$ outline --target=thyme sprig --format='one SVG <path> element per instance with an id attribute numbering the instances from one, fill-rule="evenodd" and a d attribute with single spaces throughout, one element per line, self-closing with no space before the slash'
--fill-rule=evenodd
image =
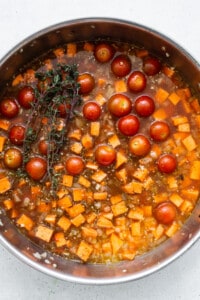
<path id="1" fill-rule="evenodd" d="M 27 123 L 23 148 L 24 156 L 23 167 L 28 160 L 32 152 L 32 148 L 35 143 L 37 143 L 39 135 L 42 129 L 46 134 L 47 144 L 49 145 L 47 155 L 47 175 L 45 179 L 51 181 L 51 189 L 54 193 L 58 180 L 58 174 L 55 174 L 53 167 L 55 163 L 59 160 L 61 150 L 65 144 L 70 119 L 72 119 L 76 113 L 76 107 L 80 105 L 81 101 L 81 98 L 79 94 L 79 85 L 77 82 L 78 73 L 76 64 L 69 65 L 63 64 L 57 64 L 56 67 L 50 70 L 42 72 L 38 72 L 34 75 L 38 80 L 38 86 L 34 89 L 36 100 L 32 105 L 31 111 Z M 62 103 L 66 113 L 64 117 L 64 125 L 60 130 L 58 125 L 60 120 L 59 107 Z M 42 120 L 44 118 L 48 119 L 47 124 L 43 125 Z"/>

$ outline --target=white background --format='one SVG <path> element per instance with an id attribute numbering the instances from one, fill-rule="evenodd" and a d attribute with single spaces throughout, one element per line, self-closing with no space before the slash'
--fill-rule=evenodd
<path id="1" fill-rule="evenodd" d="M 29 35 L 45 27 L 59 22 L 76 18 L 89 17 L 112 17 L 124 19 L 136 22 L 152 28 L 168 36 L 173 39 L 179 44 L 188 50 L 199 63 L 200 61 L 200 0 L 134 0 L 60 0 L 0 0 L 0 58 L 16 44 Z M 8 300 L 12 299 L 21 300 L 45 299 L 91 300 L 106 299 L 125 300 L 134 299 L 138 300 L 142 299 L 155 300 L 159 299 L 166 300 L 195 300 L 200 299 L 200 240 L 191 249 L 180 258 L 164 269 L 152 275 L 140 280 L 119 285 L 101 286 L 94 286 L 75 284 L 67 282 L 63 282 L 40 273 L 25 265 L 0 246 L 0 300 Z"/>

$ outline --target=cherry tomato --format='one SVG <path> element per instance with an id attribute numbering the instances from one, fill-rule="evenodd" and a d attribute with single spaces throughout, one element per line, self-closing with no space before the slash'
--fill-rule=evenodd
<path id="1" fill-rule="evenodd" d="M 95 158 L 96 160 L 100 165 L 107 166 L 111 165 L 115 160 L 116 158 L 116 153 L 115 149 L 108 145 L 102 144 L 98 146 L 95 151 Z"/>
<path id="2" fill-rule="evenodd" d="M 142 92 L 146 87 L 146 78 L 144 74 L 142 72 L 138 71 L 133 71 L 128 78 L 127 83 L 127 85 L 130 91 L 135 93 Z"/>
<path id="3" fill-rule="evenodd" d="M 168 137 L 170 134 L 170 130 L 169 126 L 166 122 L 162 121 L 156 121 L 152 123 L 150 127 L 150 134 L 151 138 L 158 142 L 165 141 Z"/>
<path id="4" fill-rule="evenodd" d="M 145 59 L 143 63 L 143 71 L 149 76 L 151 76 L 157 74 L 161 69 L 161 65 L 160 61 L 156 58 L 152 57 L 149 57 Z"/>
<path id="5" fill-rule="evenodd" d="M 30 177 L 34 180 L 41 180 L 44 176 L 46 174 L 47 168 L 47 164 L 46 160 L 40 157 L 32 157 L 27 163 L 25 167 L 26 171 Z"/>
<path id="6" fill-rule="evenodd" d="M 132 136 L 136 134 L 138 132 L 140 125 L 139 119 L 134 115 L 128 115 L 119 119 L 118 124 L 118 128 L 122 134 L 126 135 L 127 136 Z"/>
<path id="7" fill-rule="evenodd" d="M 177 210 L 174 204 L 170 202 L 165 202 L 161 203 L 155 208 L 154 215 L 157 221 L 160 223 L 167 225 L 173 222 L 176 218 Z"/>
<path id="8" fill-rule="evenodd" d="M 97 120 L 100 116 L 101 114 L 101 110 L 100 106 L 96 102 L 90 101 L 86 103 L 85 103 L 83 107 L 83 113 L 84 117 L 88 120 L 93 121 Z"/>
<path id="9" fill-rule="evenodd" d="M 47 140 L 40 140 L 38 144 L 38 148 L 41 154 L 46 155 L 47 155 L 48 149 L 48 147 L 49 145 Z"/>
<path id="10" fill-rule="evenodd" d="M 77 156 L 72 156 L 70 157 L 66 160 L 65 165 L 67 172 L 72 175 L 77 175 L 83 172 L 83 171 L 85 167 L 84 163 L 82 159 L 83 158 L 81 158 Z"/>
<path id="11" fill-rule="evenodd" d="M 126 95 L 120 94 L 116 94 L 112 96 L 111 97 L 108 101 L 108 108 L 111 113 L 115 116 L 117 117 L 121 117 L 126 115 L 129 114 L 132 108 L 132 103 L 130 99 Z"/>
<path id="12" fill-rule="evenodd" d="M 135 100 L 135 105 L 134 103 L 135 109 L 136 111 L 139 116 L 143 117 L 147 117 L 151 115 L 154 112 L 155 108 L 155 104 L 153 99 L 148 96 L 144 95 L 145 96 L 141 96 Z"/>
<path id="13" fill-rule="evenodd" d="M 7 168 L 8 167 L 10 169 L 16 169 L 21 166 L 22 162 L 22 154 L 20 150 L 16 148 L 10 148 L 6 150 L 4 154 L 4 162 Z"/>
<path id="14" fill-rule="evenodd" d="M 13 98 L 7 98 L 3 99 L 0 103 L 0 111 L 3 116 L 9 118 L 13 118 L 17 116 L 19 112 L 19 108 L 15 99 Z"/>
<path id="15" fill-rule="evenodd" d="M 138 134 L 130 139 L 129 144 L 129 149 L 132 154 L 138 156 L 144 156 L 148 154 L 150 150 L 151 146 L 150 142 L 149 142 L 148 138 L 141 134 Z"/>
<path id="16" fill-rule="evenodd" d="M 121 54 L 114 58 L 111 64 L 111 69 L 114 74 L 119 77 L 121 77 L 125 76 L 129 74 L 131 70 L 131 62 L 130 58 L 126 55 Z"/>
<path id="17" fill-rule="evenodd" d="M 27 109 L 31 108 L 31 104 L 36 100 L 35 97 L 34 91 L 32 87 L 30 86 L 25 86 L 19 91 L 18 96 L 18 101 L 23 108 Z"/>
<path id="18" fill-rule="evenodd" d="M 101 63 L 105 63 L 111 60 L 114 54 L 114 50 L 112 46 L 108 44 L 104 43 L 100 43 L 102 44 L 98 44 L 95 48 L 94 51 L 94 55 L 97 61 Z"/>
<path id="19" fill-rule="evenodd" d="M 91 74 L 87 73 L 83 73 L 78 76 L 77 81 L 80 85 L 79 93 L 82 94 L 87 94 L 92 91 L 95 85 L 94 77 Z"/>
<path id="20" fill-rule="evenodd" d="M 57 109 L 60 116 L 61 117 L 63 118 L 67 116 L 67 113 L 70 108 L 70 104 L 69 103 L 63 104 L 65 103 L 62 103 L 58 105 Z"/>
<path id="21" fill-rule="evenodd" d="M 158 160 L 158 168 L 160 172 L 167 173 L 171 173 L 175 170 L 177 166 L 177 162 L 175 156 L 174 156 L 170 154 L 164 154 L 160 156 Z"/>
<path id="22" fill-rule="evenodd" d="M 11 127 L 9 134 L 9 138 L 12 144 L 17 145 L 22 145 L 24 140 L 25 134 L 25 128 L 23 126 L 19 125 L 15 125 Z"/>

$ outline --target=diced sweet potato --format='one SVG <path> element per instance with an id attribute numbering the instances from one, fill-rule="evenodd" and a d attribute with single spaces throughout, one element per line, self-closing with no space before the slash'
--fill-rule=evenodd
<path id="1" fill-rule="evenodd" d="M 189 123 L 186 123 L 178 125 L 178 131 L 181 132 L 190 132 L 190 124 Z"/>
<path id="2" fill-rule="evenodd" d="M 197 145 L 193 137 L 191 136 L 193 135 L 189 135 L 189 136 L 182 140 L 182 142 L 188 151 L 192 151 L 192 150 L 196 149 Z"/>
<path id="3" fill-rule="evenodd" d="M 73 196 L 73 200 L 76 201 L 82 201 L 85 197 L 85 189 L 81 188 L 74 188 L 72 192 Z"/>
<path id="4" fill-rule="evenodd" d="M 78 141 L 82 140 L 81 139 L 82 134 L 80 129 L 74 129 L 74 130 L 69 132 L 68 137 L 69 138 L 74 139 Z"/>
<path id="5" fill-rule="evenodd" d="M 178 96 L 175 92 L 172 92 L 168 97 L 168 98 L 171 102 L 173 105 L 177 105 L 180 100 L 179 94 Z"/>
<path id="6" fill-rule="evenodd" d="M 127 172 L 125 168 L 124 168 L 120 170 L 115 172 L 115 174 L 118 179 L 125 184 L 126 184 L 127 180 Z"/>
<path id="7" fill-rule="evenodd" d="M 80 154 L 82 150 L 83 147 L 81 143 L 79 142 L 75 142 L 71 144 L 70 149 L 70 150 L 76 154 Z"/>
<path id="8" fill-rule="evenodd" d="M 9 190 L 10 190 L 11 186 L 11 183 L 8 177 L 6 176 L 0 179 L 0 194 L 2 194 Z"/>
<path id="9" fill-rule="evenodd" d="M 110 240 L 112 248 L 113 255 L 114 254 L 116 254 L 122 246 L 123 244 L 123 242 L 114 232 L 111 236 Z"/>
<path id="10" fill-rule="evenodd" d="M 58 221 L 57 224 L 57 225 L 65 231 L 66 231 L 70 228 L 71 224 L 70 220 L 66 217 L 65 216 L 61 216 Z"/>
<path id="11" fill-rule="evenodd" d="M 138 207 L 139 208 L 131 209 L 130 209 L 128 214 L 128 218 L 140 221 L 144 219 L 144 213 L 142 209 Z"/>
<path id="12" fill-rule="evenodd" d="M 86 168 L 90 169 L 91 170 L 97 170 L 98 169 L 98 165 L 91 161 L 88 161 L 86 164 Z"/>
<path id="13" fill-rule="evenodd" d="M 71 222 L 74 226 L 78 227 L 85 222 L 85 217 L 81 214 L 78 215 L 72 219 L 71 218 Z"/>
<path id="14" fill-rule="evenodd" d="M 116 134 L 112 135 L 111 137 L 109 137 L 108 141 L 110 145 L 114 148 L 115 148 L 121 144 L 119 139 L 117 135 Z"/>
<path id="15" fill-rule="evenodd" d="M 164 108 L 159 108 L 153 113 L 153 117 L 158 120 L 163 120 L 167 118 L 168 117 L 166 112 Z"/>
<path id="16" fill-rule="evenodd" d="M 127 162 L 127 158 L 124 154 L 119 151 L 118 150 L 116 158 L 116 162 L 115 167 L 116 169 L 123 165 L 123 164 Z"/>
<path id="17" fill-rule="evenodd" d="M 87 133 L 83 135 L 81 141 L 82 144 L 85 149 L 91 149 L 93 146 L 93 138 Z"/>
<path id="18" fill-rule="evenodd" d="M 88 260 L 93 251 L 93 246 L 89 244 L 83 240 L 84 241 L 81 241 L 79 245 L 76 253 L 78 257 L 84 261 L 85 263 Z"/>
<path id="19" fill-rule="evenodd" d="M 94 200 L 106 200 L 108 195 L 108 193 L 106 192 L 94 192 L 93 196 L 94 198 Z"/>
<path id="20" fill-rule="evenodd" d="M 131 234 L 134 236 L 141 236 L 141 223 L 139 222 L 133 222 L 131 225 Z"/>
<path id="21" fill-rule="evenodd" d="M 192 164 L 190 172 L 190 179 L 196 180 L 200 180 L 200 160 L 195 160 Z"/>
<path id="22" fill-rule="evenodd" d="M 47 214 L 45 218 L 45 221 L 50 224 L 54 224 L 53 225 L 56 223 L 56 214 Z"/>
<path id="23" fill-rule="evenodd" d="M 86 237 L 96 238 L 97 236 L 97 231 L 95 229 L 86 227 L 84 226 L 81 227 L 81 228 L 83 236 Z"/>
<path id="24" fill-rule="evenodd" d="M 134 194 L 136 193 L 141 194 L 143 189 L 143 184 L 140 182 L 133 181 L 123 186 L 122 188 L 126 193 L 130 194 Z"/>
<path id="25" fill-rule="evenodd" d="M 92 180 L 93 180 L 99 183 L 103 181 L 107 176 L 107 175 L 104 171 L 100 170 L 98 170 L 91 176 Z"/>
<path id="26" fill-rule="evenodd" d="M 71 197 L 70 195 L 65 195 L 65 196 L 58 200 L 57 201 L 58 208 L 59 207 L 63 209 L 66 210 L 70 207 L 72 206 L 72 202 Z"/>
<path id="27" fill-rule="evenodd" d="M 24 214 L 22 214 L 18 219 L 16 223 L 21 227 L 22 227 L 29 231 L 33 228 L 34 224 L 33 220 L 28 216 Z"/>
<path id="28" fill-rule="evenodd" d="M 170 197 L 170 201 L 174 203 L 177 207 L 181 207 L 180 206 L 183 202 L 184 201 L 182 197 L 178 196 L 180 195 L 176 193 L 173 193 Z"/>
<path id="29" fill-rule="evenodd" d="M 85 207 L 81 204 L 77 204 L 75 205 L 74 205 L 71 207 L 67 209 L 67 211 L 70 217 L 73 218 L 82 213 L 85 211 Z"/>
<path id="30" fill-rule="evenodd" d="M 158 224 L 158 225 L 153 232 L 153 234 L 156 240 L 160 239 L 164 234 L 164 230 L 165 230 L 164 226 L 162 224 Z"/>
<path id="31" fill-rule="evenodd" d="M 173 125 L 176 126 L 177 126 L 181 124 L 188 123 L 188 118 L 185 116 L 174 116 L 176 117 L 172 117 Z"/>
<path id="32" fill-rule="evenodd" d="M 6 131 L 8 130 L 10 125 L 10 121 L 2 119 L 0 121 L 0 129 L 2 129 Z"/>
<path id="33" fill-rule="evenodd" d="M 125 201 L 121 201 L 121 202 L 115 204 L 111 206 L 111 207 L 113 214 L 115 217 L 123 214 L 127 212 L 128 210 L 127 205 L 126 207 Z"/>
<path id="34" fill-rule="evenodd" d="M 143 211 L 144 217 L 151 217 L 152 215 L 152 206 L 150 205 L 147 205 L 143 206 Z"/>
<path id="35" fill-rule="evenodd" d="M 127 86 L 126 82 L 122 79 L 121 80 L 117 80 L 114 82 L 115 90 L 116 93 L 123 93 L 127 91 Z"/>
<path id="36" fill-rule="evenodd" d="M 53 238 L 55 242 L 57 247 L 62 247 L 66 245 L 67 243 L 66 239 L 65 238 L 64 232 L 56 232 L 53 237 Z"/>
<path id="37" fill-rule="evenodd" d="M 156 93 L 155 95 L 155 99 L 158 103 L 162 103 L 168 98 L 169 94 L 167 91 L 161 88 L 159 88 Z"/>
<path id="38" fill-rule="evenodd" d="M 165 232 L 165 234 L 169 237 L 173 236 L 179 228 L 179 225 L 175 222 L 173 222 L 170 226 Z"/>
<path id="39" fill-rule="evenodd" d="M 70 57 L 74 57 L 77 51 L 77 47 L 76 43 L 68 43 L 67 46 L 67 56 Z"/>
<path id="40" fill-rule="evenodd" d="M 112 196 L 110 197 L 110 201 L 112 204 L 113 205 L 118 203 L 122 201 L 123 199 L 121 194 L 117 194 L 119 195 Z"/>
<path id="41" fill-rule="evenodd" d="M 54 230 L 48 227 L 41 225 L 39 225 L 35 230 L 35 237 L 36 237 L 48 243 L 49 243 L 52 237 Z"/>
<path id="42" fill-rule="evenodd" d="M 78 183 L 82 185 L 87 188 L 89 188 L 91 186 L 91 182 L 83 176 L 81 175 L 78 180 Z"/>
<path id="43" fill-rule="evenodd" d="M 139 168 L 133 173 L 133 177 L 136 179 L 140 180 L 142 182 L 146 179 L 149 173 L 149 171 L 145 168 Z"/>
<path id="44" fill-rule="evenodd" d="M 90 134 L 93 136 L 99 136 L 100 132 L 100 122 L 91 122 L 90 127 Z"/>
<path id="45" fill-rule="evenodd" d="M 100 93 L 98 93 L 95 97 L 95 101 L 101 106 L 103 106 L 106 102 L 107 101 L 105 97 Z"/>
<path id="46" fill-rule="evenodd" d="M 24 78 L 22 74 L 18 74 L 14 79 L 12 82 L 12 85 L 13 87 L 18 85 L 24 82 Z"/>
<path id="47" fill-rule="evenodd" d="M 108 219 L 103 216 L 100 216 L 97 221 L 97 226 L 103 228 L 112 228 L 113 226 L 112 222 Z"/>
<path id="48" fill-rule="evenodd" d="M 6 141 L 6 137 L 4 136 L 0 136 L 0 152 L 2 152 L 4 147 L 4 145 Z"/>
<path id="49" fill-rule="evenodd" d="M 8 210 L 12 209 L 14 206 L 14 201 L 10 199 L 5 199 L 3 202 L 5 209 Z"/>
<path id="50" fill-rule="evenodd" d="M 73 183 L 73 176 L 69 175 L 63 175 L 62 182 L 63 185 L 67 187 L 71 187 Z"/>
<path id="51" fill-rule="evenodd" d="M 89 213 L 86 217 L 87 223 L 91 224 L 92 223 L 93 223 L 97 216 L 96 213 L 93 212 Z"/>

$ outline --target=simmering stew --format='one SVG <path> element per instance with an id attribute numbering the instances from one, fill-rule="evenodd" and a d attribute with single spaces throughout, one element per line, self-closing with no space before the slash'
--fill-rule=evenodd
<path id="1" fill-rule="evenodd" d="M 12 82 L 3 91 L 0 101 L 0 204 L 10 218 L 23 234 L 45 249 L 69 259 L 78 259 L 84 262 L 102 263 L 129 260 L 152 249 L 174 235 L 190 215 L 199 197 L 200 175 L 200 108 L 199 101 L 188 85 L 174 68 L 155 57 L 145 49 L 119 42 L 95 41 L 93 42 L 69 43 L 50 51 L 39 58 L 14 77 Z"/>

